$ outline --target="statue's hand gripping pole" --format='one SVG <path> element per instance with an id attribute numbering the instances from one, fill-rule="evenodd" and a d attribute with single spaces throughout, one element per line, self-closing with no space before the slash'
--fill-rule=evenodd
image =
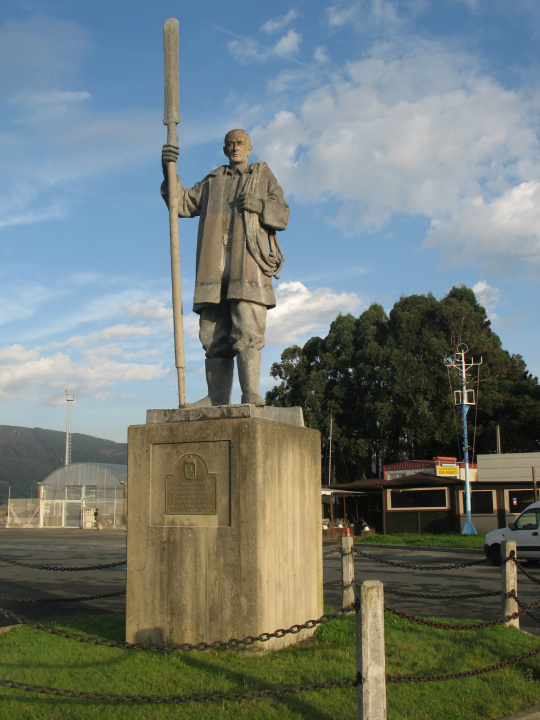
<path id="1" fill-rule="evenodd" d="M 184 348 L 183 317 L 179 244 L 178 215 L 178 202 L 176 174 L 176 161 L 172 159 L 167 159 L 167 176 L 169 196 L 169 213 L 172 295 L 175 354 L 175 363 L 177 370 L 179 402 L 179 407 L 185 407 L 185 386 L 184 371 L 185 367 Z M 179 24 L 177 19 L 171 18 L 166 21 L 163 28 L 164 46 L 165 88 L 164 111 L 164 118 L 163 122 L 167 127 L 167 145 L 178 147 L 177 125 L 180 121 L 179 98 L 179 62 L 178 58 L 179 36 Z"/>

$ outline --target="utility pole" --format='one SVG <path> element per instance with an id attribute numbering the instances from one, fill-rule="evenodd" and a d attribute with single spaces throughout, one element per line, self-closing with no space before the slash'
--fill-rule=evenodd
<path id="1" fill-rule="evenodd" d="M 331 414 L 330 420 L 329 443 L 329 450 L 328 473 L 328 484 L 331 485 L 332 483 L 332 474 L 331 470 L 332 466 L 332 441 L 333 419 Z"/>
<path id="2" fill-rule="evenodd" d="M 454 391 L 454 404 L 461 406 L 462 413 L 463 435 L 463 447 L 465 474 L 465 498 L 466 522 L 462 531 L 462 535 L 477 535 L 477 532 L 473 524 L 471 516 L 471 498 L 469 477 L 469 473 L 467 415 L 470 406 L 475 405 L 475 399 L 474 390 L 466 388 L 467 373 L 472 367 L 482 364 L 482 357 L 479 362 L 475 363 L 473 357 L 468 364 L 465 359 L 465 353 L 468 352 L 467 344 L 461 343 L 457 346 L 453 361 L 449 359 L 444 361 L 448 368 L 452 367 L 457 370 L 461 377 L 461 390 Z"/>
<path id="3" fill-rule="evenodd" d="M 65 466 L 71 465 L 71 420 L 70 411 L 71 407 L 70 403 L 74 402 L 74 394 L 70 393 L 65 389 L 66 401 L 67 405 L 66 428 L 66 439 L 65 462 Z"/>

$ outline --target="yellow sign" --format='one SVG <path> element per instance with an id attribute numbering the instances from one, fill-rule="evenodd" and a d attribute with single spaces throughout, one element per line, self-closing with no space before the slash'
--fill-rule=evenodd
<path id="1" fill-rule="evenodd" d="M 436 476 L 444 476 L 459 477 L 459 470 L 458 466 L 436 466 Z"/>

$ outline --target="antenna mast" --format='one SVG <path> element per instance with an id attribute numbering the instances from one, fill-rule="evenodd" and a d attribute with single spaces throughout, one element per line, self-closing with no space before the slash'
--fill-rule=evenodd
<path id="1" fill-rule="evenodd" d="M 74 394 L 70 393 L 65 389 L 66 401 L 67 405 L 66 428 L 66 439 L 65 462 L 65 466 L 71 465 L 71 416 L 70 412 L 71 408 L 70 402 L 71 404 L 74 400 Z"/>
<path id="2" fill-rule="evenodd" d="M 463 433 L 463 447 L 465 474 L 465 500 L 466 522 L 462 531 L 462 535 L 477 535 L 477 532 L 473 524 L 471 516 L 471 497 L 469 477 L 469 468 L 468 453 L 469 449 L 468 442 L 467 420 L 466 418 L 468 410 L 471 405 L 475 405 L 475 399 L 474 390 L 466 388 L 466 377 L 467 371 L 476 365 L 482 364 L 482 357 L 479 362 L 475 363 L 473 357 L 468 365 L 465 360 L 465 353 L 468 352 L 468 346 L 461 342 L 457 347 L 453 360 L 444 360 L 447 367 L 456 369 L 461 374 L 461 390 L 454 391 L 454 404 L 461 406 L 462 413 Z"/>

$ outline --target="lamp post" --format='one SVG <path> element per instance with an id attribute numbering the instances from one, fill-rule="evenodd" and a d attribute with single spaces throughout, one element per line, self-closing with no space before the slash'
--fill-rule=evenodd
<path id="1" fill-rule="evenodd" d="M 65 462 L 65 466 L 71 465 L 71 421 L 70 412 L 71 404 L 74 400 L 74 394 L 70 393 L 65 389 L 66 401 L 67 405 L 66 426 L 66 439 Z"/>
<path id="2" fill-rule="evenodd" d="M 470 406 L 475 404 L 474 390 L 466 388 L 466 375 L 468 370 L 474 366 L 482 364 L 482 357 L 478 363 L 474 363 L 474 357 L 468 365 L 465 359 L 465 355 L 468 350 L 466 343 L 460 343 L 457 347 L 453 360 L 445 360 L 446 365 L 455 369 L 460 373 L 461 385 L 461 390 L 454 391 L 454 405 L 461 405 L 463 432 L 463 451 L 465 475 L 465 501 L 466 521 L 462 533 L 464 535 L 477 535 L 477 532 L 472 521 L 471 512 L 471 496 L 469 476 L 469 469 L 467 417 L 467 413 Z"/>

